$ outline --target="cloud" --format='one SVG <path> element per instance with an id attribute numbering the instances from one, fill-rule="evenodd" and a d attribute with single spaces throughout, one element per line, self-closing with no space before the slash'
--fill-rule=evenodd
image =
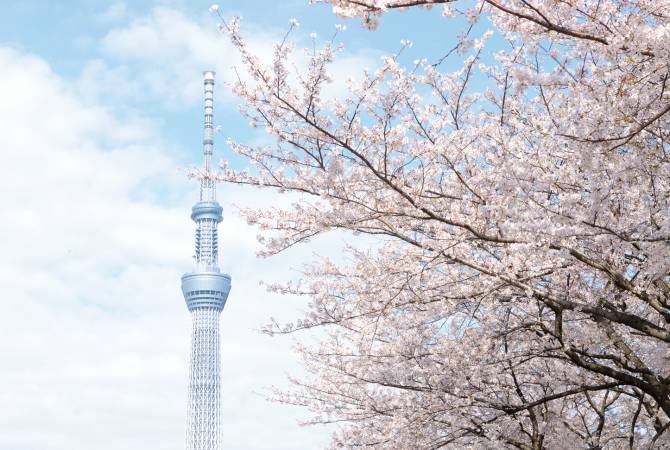
<path id="1" fill-rule="evenodd" d="M 190 268 L 193 228 L 187 215 L 196 189 L 174 170 L 179 163 L 161 137 L 161 125 L 146 118 L 119 118 L 97 98 L 82 94 L 82 79 L 112 66 L 107 61 L 91 62 L 78 82 L 67 82 L 39 57 L 0 47 L 0 153 L 0 190 L 4 193 L 0 226 L 0 284 L 3 288 L 4 311 L 0 319 L 0 448 L 19 450 L 85 450 L 182 449 L 183 441 L 189 318 L 179 288 L 179 276 Z M 228 449 L 266 449 L 269 441 L 275 449 L 318 448 L 324 441 L 323 430 L 298 428 L 295 421 L 303 412 L 269 403 L 255 393 L 270 384 L 283 384 L 286 371 L 299 371 L 288 340 L 267 339 L 254 330 L 270 316 L 290 318 L 303 304 L 301 299 L 279 298 L 265 292 L 258 284 L 260 279 L 279 279 L 294 276 L 290 269 L 308 258 L 311 249 L 299 248 L 273 260 L 255 260 L 255 232 L 234 215 L 228 202 L 224 202 L 227 217 L 221 228 L 224 269 L 233 275 L 233 291 L 222 317 L 224 435 Z M 220 194 L 242 205 L 273 201 L 268 193 L 223 187 Z M 139 20 L 136 31 L 140 36 L 155 33 L 147 23 Z M 154 26 L 176 15 L 166 12 L 156 14 Z M 118 79 L 133 81 L 136 74 L 118 69 Z M 198 31 L 185 23 L 174 32 L 192 32 L 197 41 Z M 337 247 L 336 242 L 323 241 L 323 247 Z"/>
<path id="2" fill-rule="evenodd" d="M 109 58 L 119 62 L 131 71 L 133 80 L 141 84 L 144 96 L 162 99 L 165 105 L 174 108 L 184 105 L 191 105 L 199 99 L 202 88 L 201 83 L 201 73 L 205 70 L 215 70 L 218 74 L 217 78 L 224 82 L 233 80 L 235 75 L 232 67 L 239 64 L 239 58 L 227 38 L 217 31 L 216 23 L 212 17 L 203 15 L 196 20 L 173 8 L 156 7 L 147 15 L 120 25 L 108 32 L 101 42 L 102 51 Z M 252 28 L 250 44 L 254 50 L 266 55 L 271 51 L 271 43 L 280 37 L 280 33 Z M 231 100 L 230 94 L 224 90 L 224 100 Z"/>
<path id="3" fill-rule="evenodd" d="M 111 22 L 118 21 L 124 19 L 128 16 L 128 9 L 125 3 L 122 1 L 117 0 L 112 3 L 102 12 L 97 17 L 99 21 L 106 22 Z"/>
<path id="4" fill-rule="evenodd" d="M 230 84 L 245 74 L 238 54 L 226 36 L 217 31 L 217 23 L 212 15 L 203 15 L 196 19 L 170 7 L 156 7 L 147 15 L 119 25 L 106 34 L 102 40 L 101 47 L 104 54 L 122 66 L 118 69 L 107 69 L 112 73 L 101 76 L 101 65 L 96 62 L 84 75 L 94 74 L 93 79 L 116 78 L 122 92 L 131 93 L 135 98 L 142 97 L 161 98 L 167 107 L 174 108 L 192 104 L 200 99 L 201 85 L 201 71 L 206 70 L 216 70 L 218 82 Z M 329 68 L 334 81 L 325 88 L 324 95 L 329 98 L 345 94 L 347 78 L 357 76 L 363 67 L 373 68 L 380 65 L 380 52 L 370 49 L 358 49 L 354 52 L 344 50 Z M 273 44 L 281 41 L 289 27 L 287 18 L 284 26 L 272 28 L 260 27 L 251 22 L 242 21 L 243 34 L 249 49 L 263 61 L 269 62 L 273 58 Z M 302 29 L 297 29 L 291 37 L 297 47 L 288 66 L 304 73 L 308 66 L 308 60 L 302 48 L 311 49 L 313 44 Z M 237 103 L 229 89 L 220 89 L 223 102 Z"/>

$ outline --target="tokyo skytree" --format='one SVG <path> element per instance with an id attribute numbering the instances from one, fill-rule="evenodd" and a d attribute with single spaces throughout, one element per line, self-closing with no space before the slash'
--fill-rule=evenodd
<path id="1" fill-rule="evenodd" d="M 192 319 L 190 370 L 188 389 L 186 444 L 186 450 L 219 450 L 221 445 L 220 411 L 221 403 L 220 380 L 220 344 L 219 319 L 231 288 L 231 279 L 229 275 L 221 273 L 218 264 L 218 237 L 217 226 L 222 220 L 222 208 L 216 200 L 216 184 L 211 167 L 213 147 L 213 102 L 214 72 L 207 70 L 204 74 L 205 112 L 204 135 L 204 166 L 200 171 L 200 191 L 199 200 L 192 208 L 191 218 L 196 223 L 195 238 L 195 270 L 182 276 L 182 291 Z"/>

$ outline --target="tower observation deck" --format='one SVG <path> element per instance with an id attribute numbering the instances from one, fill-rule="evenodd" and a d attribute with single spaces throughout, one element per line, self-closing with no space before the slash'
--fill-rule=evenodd
<path id="1" fill-rule="evenodd" d="M 213 102 L 214 72 L 207 70 L 204 74 L 204 166 L 201 172 L 199 201 L 192 207 L 191 218 L 196 223 L 195 238 L 195 267 L 193 272 L 184 274 L 182 278 L 182 290 L 192 321 L 190 368 L 188 391 L 186 442 L 186 450 L 220 450 L 221 442 L 220 411 L 221 402 L 220 381 L 220 344 L 219 319 L 231 288 L 231 279 L 229 275 L 221 273 L 218 264 L 218 235 L 217 226 L 222 220 L 222 208 L 216 200 L 216 182 L 211 168 L 213 147 Z"/>

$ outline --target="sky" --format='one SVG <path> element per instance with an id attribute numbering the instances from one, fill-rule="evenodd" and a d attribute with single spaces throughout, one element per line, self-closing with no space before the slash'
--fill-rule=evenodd
<path id="1" fill-rule="evenodd" d="M 183 449 L 190 319 L 180 289 L 180 276 L 192 268 L 194 226 L 189 218 L 190 207 L 197 199 L 197 182 L 186 178 L 183 168 L 199 164 L 202 138 L 202 70 L 217 70 L 214 123 L 223 130 L 216 136 L 215 159 L 228 159 L 235 168 L 245 165 L 224 146 L 227 137 L 246 144 L 268 140 L 261 130 L 252 130 L 238 112 L 239 101 L 226 86 L 239 59 L 209 11 L 210 1 L 1 0 L 0 25 L 0 285 L 3 291 L 0 319 L 0 450 L 168 450 Z M 222 271 L 232 275 L 233 287 L 221 320 L 224 449 L 316 449 L 326 445 L 331 428 L 299 426 L 310 414 L 298 408 L 266 401 L 270 386 L 286 387 L 288 374 L 301 374 L 300 363 L 291 351 L 292 337 L 267 337 L 257 331 L 273 317 L 283 322 L 299 317 L 308 300 L 268 293 L 262 285 L 296 278 L 298 269 L 317 254 L 338 257 L 343 235 L 327 235 L 275 257 L 258 259 L 257 230 L 238 217 L 235 208 L 287 203 L 289 198 L 268 191 L 222 185 L 217 192 L 225 214 L 220 229 Z M 328 39 L 339 22 L 348 27 L 339 37 L 346 47 L 333 69 L 335 95 L 347 77 L 379 65 L 381 56 L 398 50 L 402 38 L 416 43 L 405 58 L 438 58 L 445 48 L 451 47 L 460 28 L 441 19 L 439 10 L 389 14 L 375 33 L 333 15 L 328 4 L 309 5 L 307 0 L 265 1 L 231 0 L 219 3 L 224 17 L 243 16 L 242 29 L 252 48 L 263 57 L 283 35 L 294 17 L 301 24 L 294 37 L 300 45 L 310 45 L 309 33 Z"/>

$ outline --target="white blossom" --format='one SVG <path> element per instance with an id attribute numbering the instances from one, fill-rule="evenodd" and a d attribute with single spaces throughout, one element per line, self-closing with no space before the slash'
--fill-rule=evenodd
<path id="1" fill-rule="evenodd" d="M 469 23 L 444 49 L 450 64 L 419 59 L 406 67 L 397 54 L 383 57 L 377 66 L 351 77 L 345 94 L 335 99 L 322 94 L 339 49 L 328 43 L 310 48 L 304 70 L 295 74 L 290 41 L 275 45 L 272 61 L 265 63 L 248 48 L 236 21 L 225 27 L 249 75 L 233 87 L 251 124 L 271 133 L 277 141 L 269 146 L 230 145 L 254 167 L 247 171 L 223 170 L 222 181 L 294 192 L 304 197 L 289 207 L 249 208 L 242 213 L 261 230 L 262 256 L 269 256 L 332 230 L 349 230 L 355 239 L 376 239 L 374 245 L 350 247 L 341 263 L 323 257 L 304 269 L 300 283 L 271 284 L 278 293 L 304 296 L 309 303 L 304 316 L 286 324 L 274 322 L 264 329 L 270 334 L 295 333 L 308 376 L 293 380 L 294 389 L 276 392 L 275 400 L 305 407 L 314 413 L 311 423 L 339 423 L 330 448 L 565 449 L 666 448 L 670 443 L 670 157 L 668 0 L 603 0 L 598 2 L 494 0 L 472 3 L 458 1 L 444 11 Z M 329 0 L 337 16 L 358 17 L 373 30 L 387 10 L 409 8 L 405 0 Z M 412 6 L 430 8 L 435 1 L 411 2 Z M 301 332 L 321 328 L 315 340 Z M 463 23 L 445 17 L 445 27 Z"/>

